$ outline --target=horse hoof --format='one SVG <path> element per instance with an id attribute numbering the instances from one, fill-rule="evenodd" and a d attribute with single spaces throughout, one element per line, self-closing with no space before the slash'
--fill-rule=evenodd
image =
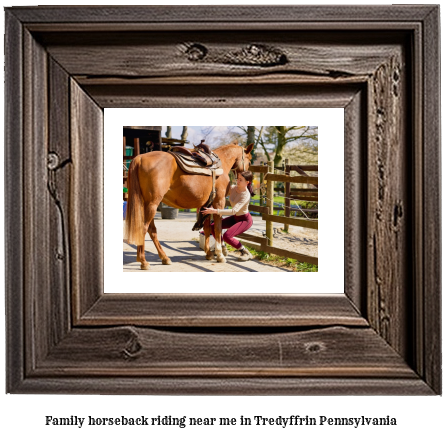
<path id="1" fill-rule="evenodd" d="M 227 256 L 228 255 L 228 251 L 226 247 L 226 246 L 223 245 L 222 248 L 222 252 L 224 256 Z"/>
<path id="2" fill-rule="evenodd" d="M 210 252 L 206 254 L 206 259 L 209 260 L 213 260 L 214 258 L 214 254 L 211 250 Z"/>
<path id="3" fill-rule="evenodd" d="M 217 262 L 222 263 L 226 263 L 226 258 L 223 256 L 219 256 L 221 257 L 217 257 Z"/>
<path id="4" fill-rule="evenodd" d="M 170 259 L 168 258 L 164 259 L 162 261 L 163 266 L 164 265 L 171 265 L 172 263 Z"/>
<path id="5" fill-rule="evenodd" d="M 140 269 L 143 270 L 149 270 L 150 265 L 149 264 L 149 263 L 145 264 L 141 264 Z"/>

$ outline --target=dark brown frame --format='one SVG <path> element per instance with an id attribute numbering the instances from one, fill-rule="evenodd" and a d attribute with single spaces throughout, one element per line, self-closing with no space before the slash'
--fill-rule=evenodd
<path id="1" fill-rule="evenodd" d="M 439 6 L 310 7 L 300 6 L 276 7 L 46 7 L 6 9 L 6 114 L 5 159 L 6 201 L 7 393 L 281 394 L 441 394 L 440 175 L 440 133 Z M 194 296 L 184 295 L 103 295 L 103 227 L 102 206 L 103 107 L 156 106 L 200 107 L 274 106 L 345 107 L 345 255 L 345 295 Z"/>

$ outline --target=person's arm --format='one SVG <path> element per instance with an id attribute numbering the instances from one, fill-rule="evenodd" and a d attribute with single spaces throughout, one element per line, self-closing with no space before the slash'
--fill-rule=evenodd
<path id="1" fill-rule="evenodd" d="M 221 209 L 223 210 L 217 209 L 217 213 L 214 213 L 222 216 L 235 215 L 235 213 L 234 209 Z"/>
<path id="2" fill-rule="evenodd" d="M 241 196 L 238 202 L 234 205 L 232 209 L 229 209 L 217 210 L 217 214 L 222 215 L 234 215 L 239 211 L 247 204 L 248 204 L 250 200 L 250 195 L 249 193 L 246 189 L 245 191 L 241 193 Z"/>
<path id="3" fill-rule="evenodd" d="M 204 209 L 202 209 L 201 212 L 203 215 L 214 214 L 218 214 L 218 210 L 210 207 Z"/>
<path id="4" fill-rule="evenodd" d="M 211 208 L 207 208 L 203 210 L 202 209 L 202 214 L 206 215 L 208 214 L 227 215 L 231 215 L 235 214 L 238 210 L 234 211 L 234 209 L 225 209 L 223 210 Z"/>

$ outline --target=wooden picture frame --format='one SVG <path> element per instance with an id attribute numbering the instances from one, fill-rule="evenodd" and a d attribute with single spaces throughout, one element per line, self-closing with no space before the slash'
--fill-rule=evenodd
<path id="1" fill-rule="evenodd" d="M 15 7 L 6 9 L 5 164 L 6 202 L 7 393 L 285 394 L 441 394 L 440 135 L 439 6 L 305 6 L 153 7 Z M 345 107 L 345 294 L 311 295 L 139 295 L 103 294 L 103 107 L 169 107 Z"/>

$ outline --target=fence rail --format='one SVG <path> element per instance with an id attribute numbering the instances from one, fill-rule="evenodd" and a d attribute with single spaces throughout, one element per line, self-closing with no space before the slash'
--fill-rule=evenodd
<path id="1" fill-rule="evenodd" d="M 251 165 L 249 168 L 249 171 L 259 173 L 266 173 L 268 169 L 268 167 L 266 166 Z"/>
<path id="2" fill-rule="evenodd" d="M 253 212 L 261 213 L 263 214 L 268 213 L 268 207 L 259 206 L 251 204 L 249 204 L 248 209 Z"/>
<path id="3" fill-rule="evenodd" d="M 293 177 L 285 175 L 267 174 L 265 176 L 268 181 L 281 182 L 295 183 L 312 184 L 318 184 L 318 177 L 295 176 Z"/>
<path id="4" fill-rule="evenodd" d="M 241 243 L 250 247 L 258 251 L 266 252 L 272 254 L 288 258 L 292 258 L 298 260 L 298 261 L 318 265 L 318 258 L 304 254 L 296 252 L 270 246 L 266 242 L 267 240 L 264 236 L 263 238 L 246 233 L 243 233 L 235 237 L 240 239 Z M 255 242 L 259 243 L 258 245 L 250 242 Z"/>
<path id="5" fill-rule="evenodd" d="M 319 212 L 315 209 L 306 209 L 294 208 L 290 206 L 291 199 L 318 202 L 318 176 L 310 176 L 305 172 L 314 171 L 318 172 L 318 165 L 290 165 L 286 159 L 284 165 L 275 169 L 285 172 L 285 175 L 275 174 L 274 166 L 272 162 L 266 165 L 256 165 L 250 166 L 249 171 L 260 174 L 260 184 L 266 182 L 266 206 L 249 204 L 249 211 L 259 213 L 266 222 L 266 237 L 256 236 L 248 233 L 244 233 L 238 236 L 243 244 L 247 245 L 257 250 L 313 264 L 318 265 L 318 257 L 314 257 L 309 255 L 274 247 L 273 244 L 273 222 L 284 224 L 286 232 L 290 225 L 313 229 L 318 229 L 318 221 L 295 217 L 290 217 L 290 212 L 293 211 Z M 280 208 L 274 206 L 274 182 L 285 182 L 284 194 L 285 200 L 285 206 Z M 291 188 L 291 183 L 302 184 L 310 184 L 308 188 Z M 286 216 L 279 216 L 272 214 L 274 210 L 284 210 Z M 299 176 L 290 176 L 291 171 L 297 172 Z M 262 205 L 262 198 L 260 202 Z"/>
<path id="6" fill-rule="evenodd" d="M 311 221 L 307 219 L 299 218 L 294 218 L 267 214 L 263 214 L 262 217 L 264 220 L 274 222 L 291 225 L 296 226 L 313 229 L 318 229 L 318 222 Z"/>

